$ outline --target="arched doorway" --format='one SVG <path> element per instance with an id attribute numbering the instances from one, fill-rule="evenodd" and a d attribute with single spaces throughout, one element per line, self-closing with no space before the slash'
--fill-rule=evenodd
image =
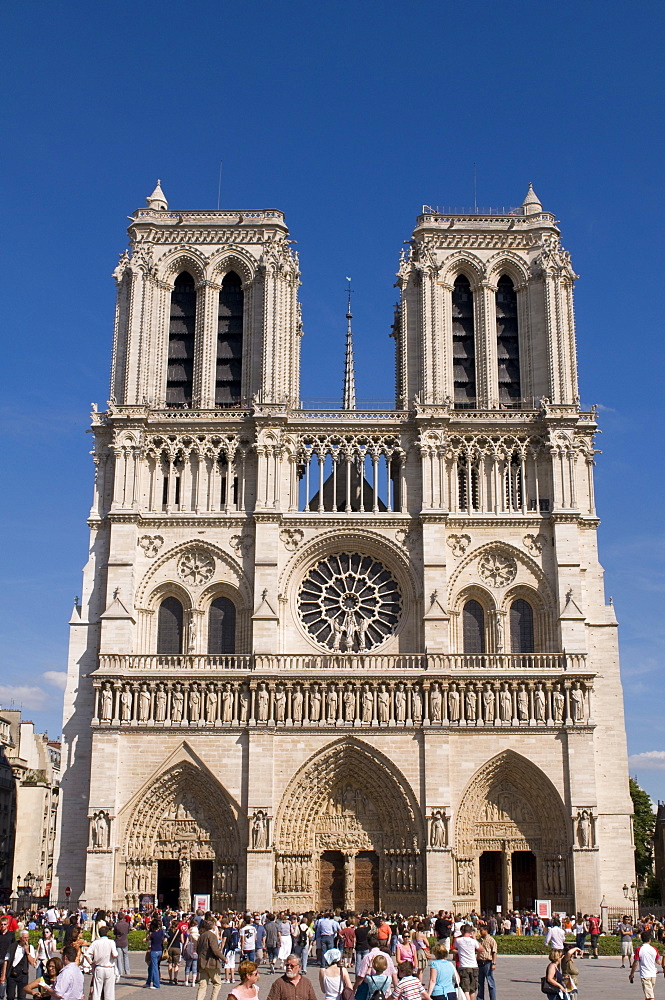
<path id="1" fill-rule="evenodd" d="M 536 898 L 550 898 L 556 911 L 573 907 L 573 877 L 571 833 L 562 800 L 548 777 L 532 762 L 513 751 L 504 751 L 483 765 L 467 785 L 458 808 L 455 830 L 454 905 L 460 908 L 480 907 L 483 911 L 532 907 Z"/>
<path id="2" fill-rule="evenodd" d="M 273 905 L 281 909 L 324 909 L 337 906 L 355 909 L 383 909 L 418 913 L 424 905 L 424 867 L 421 852 L 425 841 L 421 814 L 408 782 L 383 755 L 358 739 L 346 739 L 328 747 L 310 759 L 295 776 L 282 800 L 275 825 L 275 872 Z"/>
<path id="3" fill-rule="evenodd" d="M 223 789 L 212 775 L 187 760 L 170 768 L 139 796 L 127 818 L 124 846 L 124 884 L 117 893 L 130 907 L 139 905 L 139 897 L 145 893 L 154 894 L 157 903 L 191 909 L 193 893 L 210 895 L 212 907 L 223 909 L 237 905 L 239 842 L 236 814 Z"/>

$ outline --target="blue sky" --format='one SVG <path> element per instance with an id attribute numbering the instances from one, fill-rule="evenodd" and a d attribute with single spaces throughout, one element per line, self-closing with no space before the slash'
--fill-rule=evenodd
<path id="1" fill-rule="evenodd" d="M 471 206 L 475 165 L 479 206 L 519 205 L 531 180 L 546 209 L 555 212 L 580 279 L 576 298 L 582 404 L 599 403 L 602 431 L 597 471 L 601 558 L 619 618 L 631 768 L 653 797 L 665 799 L 665 745 L 663 717 L 664 582 L 662 437 L 663 97 L 664 4 L 653 2 L 467 3 L 226 2 L 50 3 L 27 0 L 3 8 L 3 234 L 5 298 L 1 396 L 3 457 L 2 520 L 0 702 L 22 704 L 38 726 L 59 733 L 62 673 L 66 666 L 67 623 L 85 559 L 92 472 L 87 431 L 90 402 L 106 404 L 115 289 L 110 274 L 125 243 L 126 216 L 143 203 L 158 176 L 174 208 L 216 208 L 219 163 L 222 159 L 222 208 L 282 208 L 302 258 L 303 397 L 335 400 L 341 391 L 346 274 L 353 276 L 358 395 L 367 400 L 390 399 L 393 383 L 390 327 L 398 253 L 423 204 Z"/>

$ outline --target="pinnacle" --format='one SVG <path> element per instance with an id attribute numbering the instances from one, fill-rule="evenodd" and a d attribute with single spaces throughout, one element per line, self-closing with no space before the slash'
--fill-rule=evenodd
<path id="1" fill-rule="evenodd" d="M 542 211 L 542 204 L 536 194 L 531 183 L 529 183 L 528 191 L 522 205 L 525 215 L 534 214 Z"/>
<path id="2" fill-rule="evenodd" d="M 168 208 L 168 204 L 164 194 L 161 188 L 161 182 L 158 178 L 154 192 L 146 199 L 148 208 L 159 210 L 165 210 Z"/>

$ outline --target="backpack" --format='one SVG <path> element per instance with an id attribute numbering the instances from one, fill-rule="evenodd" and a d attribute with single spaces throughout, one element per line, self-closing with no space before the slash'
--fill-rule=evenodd
<path id="1" fill-rule="evenodd" d="M 377 976 L 370 976 L 366 978 L 373 980 L 372 985 L 374 989 L 368 984 L 369 987 L 367 1000 L 385 1000 L 385 989 L 390 981 L 390 978 L 387 974 L 380 977 L 384 981 L 381 986 L 377 985 L 376 981 L 379 977 Z"/>
<path id="2" fill-rule="evenodd" d="M 298 940 L 297 942 L 299 946 L 304 947 L 308 942 L 308 934 L 306 930 L 301 930 L 298 936 Z"/>
<path id="3" fill-rule="evenodd" d="M 231 935 L 230 935 L 228 947 L 228 951 L 235 951 L 239 948 L 240 938 L 238 930 L 234 928 Z"/>

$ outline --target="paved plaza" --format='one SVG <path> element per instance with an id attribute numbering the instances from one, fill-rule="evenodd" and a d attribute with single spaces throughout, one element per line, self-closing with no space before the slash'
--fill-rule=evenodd
<path id="1" fill-rule="evenodd" d="M 638 979 L 631 987 L 627 970 L 620 970 L 620 957 L 606 957 L 596 961 L 589 960 L 580 963 L 579 1000 L 612 1000 L 616 998 L 628 998 L 632 1000 L 642 1000 L 642 992 Z M 547 962 L 546 956 L 499 956 L 496 973 L 497 987 L 497 1000 L 531 1000 L 543 996 L 540 991 L 540 977 L 544 974 Z M 121 981 L 116 990 L 116 1000 L 136 1000 L 143 990 L 146 969 L 143 952 L 133 952 L 131 956 L 132 978 Z M 196 990 L 182 986 L 175 987 L 163 983 L 162 987 L 173 1000 L 195 1000 Z M 259 982 L 260 999 L 266 1000 L 271 983 L 276 977 L 266 972 L 263 965 Z M 314 985 L 317 996 L 322 997 L 318 982 L 318 965 L 309 965 L 308 976 Z M 665 1000 L 665 978 L 659 975 L 656 986 L 656 1000 Z M 231 987 L 223 985 L 218 1000 L 226 1000 Z M 184 976 L 181 969 L 180 980 Z"/>

